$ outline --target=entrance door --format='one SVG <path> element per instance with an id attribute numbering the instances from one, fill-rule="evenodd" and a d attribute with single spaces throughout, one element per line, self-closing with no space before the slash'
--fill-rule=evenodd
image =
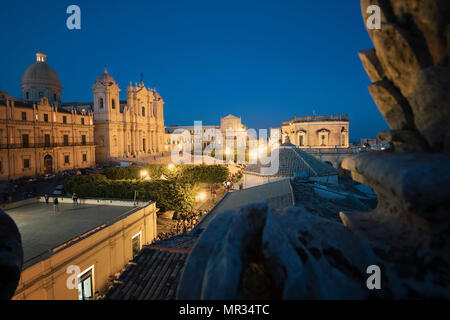
<path id="1" fill-rule="evenodd" d="M 51 174 L 53 172 L 52 163 L 52 157 L 50 155 L 46 155 L 44 158 L 44 163 L 45 173 L 47 174 Z"/>

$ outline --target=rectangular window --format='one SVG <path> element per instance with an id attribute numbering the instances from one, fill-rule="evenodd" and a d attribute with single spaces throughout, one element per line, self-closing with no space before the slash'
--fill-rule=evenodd
<path id="1" fill-rule="evenodd" d="M 86 135 L 83 135 L 81 136 L 82 140 L 81 138 L 81 143 L 82 145 L 86 145 Z"/>
<path id="2" fill-rule="evenodd" d="M 81 124 L 84 125 L 85 123 L 85 119 L 83 118 L 81 118 Z"/>
<path id="3" fill-rule="evenodd" d="M 29 169 L 30 167 L 30 159 L 23 159 L 23 168 L 25 169 Z"/>
<path id="4" fill-rule="evenodd" d="M 67 135 L 65 135 L 64 134 L 63 139 L 64 146 L 68 146 L 69 144 L 69 136 Z"/>
<path id="5" fill-rule="evenodd" d="M 68 155 L 65 155 L 64 158 L 64 163 L 66 164 L 70 164 L 70 161 L 68 160 L 70 160 Z"/>
<path id="6" fill-rule="evenodd" d="M 141 249 L 141 239 L 142 233 L 140 232 L 138 233 L 132 237 L 132 254 L 133 258 L 138 254 Z"/>
<path id="7" fill-rule="evenodd" d="M 24 148 L 28 148 L 29 146 L 29 135 L 27 134 L 23 134 L 22 137 L 22 144 Z"/>
<path id="8" fill-rule="evenodd" d="M 94 283 L 93 278 L 94 268 L 93 266 L 86 270 L 87 271 L 82 272 L 78 278 L 78 292 L 79 300 L 90 300 L 93 298 L 94 288 Z"/>
<path id="9" fill-rule="evenodd" d="M 21 117 L 22 115 L 22 120 L 25 121 L 27 120 L 27 116 L 26 112 L 22 112 Z"/>
<path id="10" fill-rule="evenodd" d="M 83 160 L 83 162 L 87 162 L 87 154 L 83 154 L 82 156 Z"/>
<path id="11" fill-rule="evenodd" d="M 48 122 L 48 114 L 44 114 L 44 122 Z"/>
<path id="12" fill-rule="evenodd" d="M 65 116 L 64 115 L 62 119 L 64 124 L 68 123 L 67 122 L 67 117 Z"/>
<path id="13" fill-rule="evenodd" d="M 44 137 L 44 146 L 46 147 L 50 147 L 50 136 L 49 134 L 45 134 Z"/>

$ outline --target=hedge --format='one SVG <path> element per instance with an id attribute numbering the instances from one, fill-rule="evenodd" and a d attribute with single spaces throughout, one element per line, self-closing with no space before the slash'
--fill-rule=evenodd
<path id="1" fill-rule="evenodd" d="M 108 198 L 133 200 L 135 192 L 137 190 L 137 200 L 150 201 L 155 201 L 158 208 L 162 211 L 173 210 L 177 212 L 188 212 L 192 211 L 195 201 L 194 189 L 192 184 L 186 183 L 182 183 L 172 180 L 136 181 L 122 181 L 108 180 L 105 176 L 99 175 L 89 175 L 85 176 L 78 176 L 67 179 L 64 184 L 65 190 L 72 193 L 75 192 L 82 198 Z"/>
<path id="2" fill-rule="evenodd" d="M 166 165 L 155 164 L 153 165 L 149 165 L 142 167 L 133 166 L 125 167 L 115 167 L 106 169 L 103 173 L 107 178 L 112 180 L 137 179 L 141 178 L 140 175 L 141 171 L 145 170 L 150 179 L 159 179 L 163 176 L 170 180 L 178 180 L 187 183 L 221 183 L 225 182 L 229 174 L 229 170 L 226 166 L 216 165 L 183 165 L 175 166 L 172 170 Z"/>

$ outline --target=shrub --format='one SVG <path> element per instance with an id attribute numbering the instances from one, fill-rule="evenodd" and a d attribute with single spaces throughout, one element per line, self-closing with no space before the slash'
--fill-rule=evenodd
<path id="1" fill-rule="evenodd" d="M 113 180 L 134 179 L 138 179 L 140 176 L 140 170 L 142 169 L 137 166 L 129 166 L 127 167 L 114 167 L 108 168 L 103 171 L 103 174 L 109 179 Z"/>
<path id="2" fill-rule="evenodd" d="M 192 211 L 195 201 L 193 186 L 187 183 L 182 183 L 172 180 L 136 181 L 128 180 L 108 180 L 104 175 L 90 175 L 70 178 L 65 181 L 65 187 L 70 192 L 75 192 L 82 198 L 105 198 L 134 200 L 135 192 L 137 190 L 137 200 L 148 201 L 155 201 L 158 208 L 162 211 L 173 210 L 177 212 L 188 212 Z"/>
<path id="3" fill-rule="evenodd" d="M 218 183 L 223 183 L 227 178 L 229 174 L 229 170 L 226 166 L 216 165 L 185 165 L 181 167 L 180 180 L 193 183 L 207 183 L 211 184 Z"/>
<path id="4" fill-rule="evenodd" d="M 178 180 L 184 183 L 223 183 L 227 179 L 229 172 L 228 168 L 226 166 L 216 165 L 183 165 L 175 166 L 174 169 L 170 170 L 167 165 L 157 164 L 152 164 L 142 167 L 133 166 L 125 167 L 117 167 L 109 168 L 104 171 L 104 175 L 109 179 L 114 180 L 134 180 L 140 178 L 140 172 L 144 170 L 147 171 L 148 177 L 152 180 L 159 179 L 163 176 L 170 180 Z"/>

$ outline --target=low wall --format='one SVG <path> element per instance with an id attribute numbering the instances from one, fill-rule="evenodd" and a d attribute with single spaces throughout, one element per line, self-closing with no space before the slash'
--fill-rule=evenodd
<path id="1" fill-rule="evenodd" d="M 3 210 L 7 210 L 16 208 L 27 205 L 36 203 L 40 201 L 39 198 L 40 197 L 32 197 L 34 198 L 30 198 L 14 202 L 10 203 L 2 204 L 0 207 Z"/>
<path id="2" fill-rule="evenodd" d="M 152 243 L 157 235 L 157 209 L 154 202 L 150 202 L 141 207 L 132 209 L 118 217 L 90 231 L 79 237 L 60 245 L 56 248 L 49 251 L 49 256 L 25 269 L 22 272 L 20 281 L 13 299 L 18 300 L 78 300 L 78 287 L 71 288 L 69 284 L 73 273 L 68 272 L 71 266 L 77 266 L 81 272 L 91 268 L 93 275 L 93 292 L 102 291 L 108 283 L 108 279 L 123 268 L 133 257 L 132 237 L 140 234 L 141 240 L 141 246 Z"/>
<path id="3" fill-rule="evenodd" d="M 148 203 L 144 201 L 123 200 L 117 199 L 82 199 L 78 199 L 78 204 L 93 205 L 113 206 L 132 207 L 140 207 Z M 34 197 L 10 203 L 2 204 L 0 208 L 5 211 L 23 206 L 40 202 L 45 202 L 45 198 L 43 196 L 39 197 Z M 58 197 L 59 203 L 73 203 L 72 197 Z M 51 195 L 49 201 L 52 202 L 54 197 Z"/>
<path id="4" fill-rule="evenodd" d="M 95 205 L 118 206 L 131 207 L 142 206 L 148 202 L 142 201 L 123 200 L 117 199 L 101 199 L 79 198 L 78 201 L 79 204 L 91 205 Z M 58 197 L 59 203 L 73 203 L 72 197 Z M 45 197 L 39 197 L 39 202 L 45 202 Z M 54 197 L 50 195 L 50 202 L 52 202 Z"/>

